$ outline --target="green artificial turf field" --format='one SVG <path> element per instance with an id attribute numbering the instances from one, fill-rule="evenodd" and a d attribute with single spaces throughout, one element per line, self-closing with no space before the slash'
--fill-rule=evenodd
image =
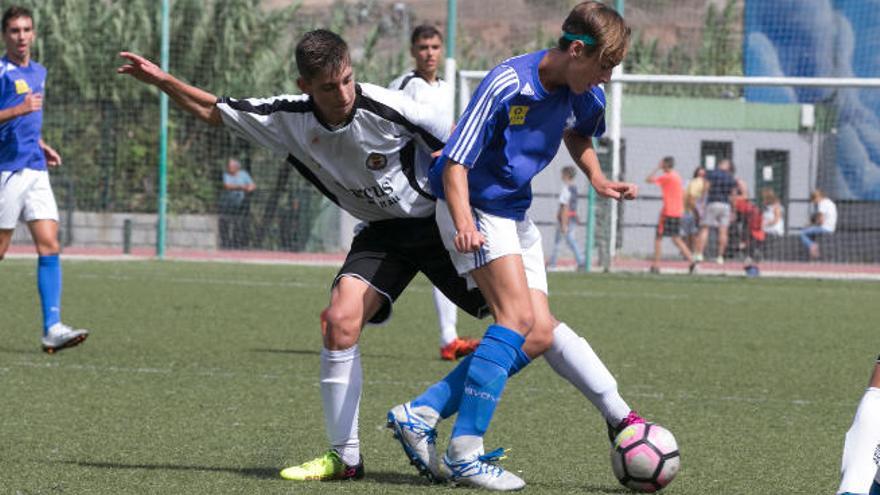
<path id="1" fill-rule="evenodd" d="M 318 314 L 327 301 L 334 268 L 169 262 L 65 262 L 64 320 L 93 330 L 86 344 L 51 357 L 39 351 L 39 310 L 32 259 L 0 262 L 0 494 L 245 493 L 440 493 L 454 489 L 427 485 L 408 464 L 383 424 L 387 409 L 416 395 L 452 367 L 439 359 L 435 318 L 428 283 L 419 277 L 397 304 L 390 325 L 367 328 L 361 342 L 365 380 L 359 427 L 368 476 L 363 482 L 295 483 L 278 478 L 279 468 L 311 459 L 327 449 L 317 381 L 320 345 Z M 590 341 L 617 378 L 624 397 L 643 415 L 676 433 L 682 456 L 682 470 L 665 494 L 830 494 L 837 485 L 842 442 L 879 351 L 876 318 L 880 283 L 699 277 L 551 274 L 553 312 Z M 540 360 L 510 382 L 486 441 L 487 450 L 501 446 L 512 449 L 504 464 L 528 481 L 527 493 L 628 494 L 611 475 L 604 422 L 587 401 Z M 461 315 L 460 334 L 481 334 L 486 324 Z M 444 448 L 450 425 L 444 424 L 439 439 Z"/>

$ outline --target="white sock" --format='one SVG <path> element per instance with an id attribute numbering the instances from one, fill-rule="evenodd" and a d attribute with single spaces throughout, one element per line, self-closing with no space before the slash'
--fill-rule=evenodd
<path id="1" fill-rule="evenodd" d="M 484 453 L 483 441 L 483 437 L 472 435 L 461 435 L 450 440 L 447 452 L 449 459 L 453 461 L 458 461 L 469 458 L 476 454 L 482 455 Z"/>
<path id="2" fill-rule="evenodd" d="M 841 482 L 837 493 L 849 492 L 856 493 L 868 493 L 877 470 L 877 466 L 873 460 L 874 452 L 880 442 L 880 388 L 869 387 L 862 398 L 856 411 L 852 425 L 846 434 L 841 466 Z"/>
<path id="3" fill-rule="evenodd" d="M 358 346 L 356 345 L 348 349 L 338 351 L 323 349 L 321 354 L 320 377 L 320 384 L 325 422 L 325 426 L 330 444 L 339 454 L 345 464 L 353 466 L 359 463 L 358 417 L 359 403 L 363 380 L 362 370 Z"/>
<path id="4" fill-rule="evenodd" d="M 574 385 L 601 413 L 607 422 L 615 426 L 628 415 L 631 409 L 618 393 L 617 382 L 587 342 L 564 323 L 560 323 L 554 330 L 553 344 L 543 355 L 554 371 Z"/>
<path id="5" fill-rule="evenodd" d="M 457 306 L 444 295 L 437 287 L 433 287 L 433 296 L 435 307 L 437 313 L 440 332 L 440 346 L 444 347 L 458 338 L 456 327 L 457 325 Z"/>

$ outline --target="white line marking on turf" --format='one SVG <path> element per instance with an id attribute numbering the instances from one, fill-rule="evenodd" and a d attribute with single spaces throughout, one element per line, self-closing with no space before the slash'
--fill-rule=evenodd
<path id="1" fill-rule="evenodd" d="M 35 368 L 82 371 L 102 373 L 107 372 L 141 374 L 185 375 L 226 379 L 245 376 L 264 380 L 306 383 L 318 386 L 318 381 L 312 376 L 307 376 L 293 372 L 289 373 L 254 373 L 214 369 L 199 370 L 187 369 L 105 366 L 51 363 L 19 362 L 12 365 L 24 368 Z M 796 406 L 811 406 L 817 402 L 798 398 L 790 399 L 778 399 L 770 397 L 728 396 L 711 397 L 684 391 L 668 393 L 653 391 L 632 391 L 625 394 L 629 397 L 656 400 L 731 402 L 751 404 L 788 404 Z M 513 386 L 505 394 L 522 395 L 524 399 L 534 399 L 535 395 L 564 393 L 570 390 L 566 381 L 558 380 L 553 384 L 548 384 L 537 387 Z M 384 386 L 409 387 L 420 389 L 433 383 L 426 381 L 373 380 L 364 380 L 364 386 Z M 0 368 L 0 371 L 7 372 L 12 368 Z"/>
<path id="2" fill-rule="evenodd" d="M 240 279 L 187 278 L 173 277 L 148 277 L 120 275 L 79 274 L 78 277 L 92 279 L 101 279 L 125 281 L 131 281 L 135 280 L 168 283 L 184 283 L 197 284 L 220 285 L 252 286 L 261 287 L 282 287 L 297 288 L 318 287 L 324 285 L 299 282 L 279 282 L 259 281 Z"/>

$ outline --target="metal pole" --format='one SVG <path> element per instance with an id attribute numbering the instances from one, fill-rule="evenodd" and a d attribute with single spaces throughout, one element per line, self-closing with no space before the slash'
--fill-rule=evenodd
<path id="1" fill-rule="evenodd" d="M 593 251 L 595 243 L 595 210 L 596 192 L 591 186 L 588 189 L 587 218 L 587 223 L 586 238 L 584 270 L 586 273 L 591 271 Z"/>
<path id="2" fill-rule="evenodd" d="M 616 181 L 620 180 L 621 158 L 620 154 L 621 144 L 622 96 L 622 84 L 618 82 L 611 82 L 611 106 L 609 136 L 612 142 L 612 161 L 611 180 Z M 618 232 L 617 231 L 619 204 L 613 203 L 610 209 L 610 233 L 608 241 L 608 251 L 605 261 L 605 270 L 609 271 L 616 249 Z M 625 0 L 616 0 L 615 5 L 619 14 L 623 17 L 625 9 Z M 624 73 L 622 64 L 615 68 L 613 74 L 618 77 Z"/>
<path id="3" fill-rule="evenodd" d="M 449 103 L 453 109 L 453 115 L 458 116 L 458 112 L 455 111 L 456 79 L 456 46 L 457 16 L 457 0 L 447 0 L 447 23 L 446 46 L 446 56 L 444 70 L 444 77 L 450 86 L 450 96 L 451 100 Z"/>
<path id="4" fill-rule="evenodd" d="M 167 155 L 168 133 L 168 97 L 163 91 L 160 95 L 160 123 L 158 169 L 158 214 L 156 244 L 156 257 L 164 260 L 165 253 L 167 218 Z M 169 0 L 162 0 L 161 37 L 161 58 L 160 62 L 162 70 L 167 72 L 169 68 L 170 9 Z"/>

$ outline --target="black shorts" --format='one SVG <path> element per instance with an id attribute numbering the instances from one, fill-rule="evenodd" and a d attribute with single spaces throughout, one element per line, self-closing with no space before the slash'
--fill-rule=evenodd
<path id="1" fill-rule="evenodd" d="M 354 276 L 364 281 L 386 298 L 386 302 L 368 322 L 373 323 L 382 323 L 390 316 L 392 303 L 396 300 L 418 272 L 421 272 L 457 306 L 477 318 L 481 318 L 489 314 L 487 303 L 478 289 L 468 289 L 466 280 L 457 274 L 447 251 L 442 242 L 433 215 L 427 218 L 396 219 L 371 222 L 355 236 L 345 261 L 334 282 L 344 275 Z"/>
<path id="2" fill-rule="evenodd" d="M 673 237 L 680 236 L 681 224 L 681 217 L 667 217 L 661 215 L 656 232 L 656 238 L 667 237 Z"/>

